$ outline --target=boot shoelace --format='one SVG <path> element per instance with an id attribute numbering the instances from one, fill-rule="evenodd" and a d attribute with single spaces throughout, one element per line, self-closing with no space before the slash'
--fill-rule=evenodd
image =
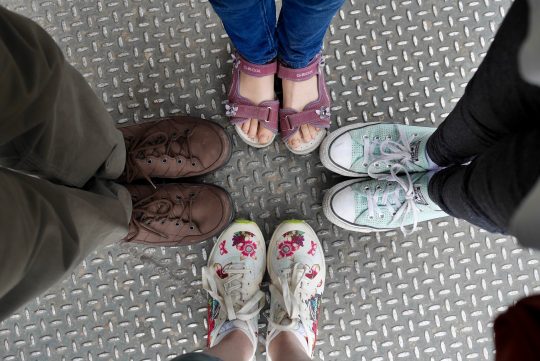
<path id="1" fill-rule="evenodd" d="M 390 174 L 376 174 L 372 175 L 373 178 L 387 181 L 386 185 L 384 188 L 379 185 L 375 187 L 366 187 L 360 190 L 353 188 L 355 192 L 367 198 L 368 218 L 373 220 L 375 217 L 384 218 L 384 214 L 381 210 L 381 207 L 385 207 L 393 214 L 391 222 L 400 221 L 400 228 L 404 235 L 408 235 L 412 233 L 417 229 L 419 209 L 415 201 L 414 184 L 410 175 L 402 165 L 398 163 L 390 166 Z M 405 220 L 408 214 L 412 215 L 413 221 L 412 228 L 408 229 L 405 226 Z M 401 172 L 405 174 L 407 180 L 404 180 L 397 175 Z M 389 189 L 390 183 L 395 183 L 398 185 L 393 189 Z M 404 192 L 404 198 L 400 195 Z"/>
<path id="2" fill-rule="evenodd" d="M 153 199 L 154 195 L 151 195 L 135 203 L 133 207 L 132 216 L 132 223 L 136 228 L 137 231 L 126 240 L 129 242 L 135 238 L 141 228 L 161 237 L 168 239 L 168 235 L 150 225 L 154 222 L 159 222 L 163 224 L 167 222 L 174 222 L 178 228 L 186 223 L 185 220 L 186 212 L 190 229 L 195 229 L 192 220 L 192 206 L 193 202 L 196 197 L 196 193 L 191 193 L 187 200 L 177 195 L 177 203 L 181 204 L 183 208 L 181 214 L 177 215 L 174 210 L 174 203 L 168 199 Z"/>
<path id="3" fill-rule="evenodd" d="M 255 334 L 257 333 L 248 321 L 257 317 L 264 305 L 264 294 L 260 289 L 248 300 L 244 301 L 242 298 L 242 291 L 244 288 L 244 275 L 250 272 L 242 263 L 231 263 L 223 266 L 223 272 L 229 275 L 226 279 L 221 288 L 216 281 L 216 275 L 213 269 L 206 267 L 202 270 L 203 287 L 213 299 L 217 301 L 221 306 L 220 313 L 225 312 L 227 321 L 241 320 L 245 321 L 250 331 Z"/>
<path id="4" fill-rule="evenodd" d="M 184 149 L 192 165 L 195 165 L 191 148 L 190 138 L 193 133 L 189 128 L 182 136 L 175 133 L 169 134 L 161 131 L 155 132 L 145 137 L 130 139 L 127 151 L 126 179 L 129 184 L 140 174 L 155 188 L 156 188 L 150 177 L 139 164 L 137 160 L 145 159 L 149 155 L 153 155 L 158 158 L 166 155 L 174 158 L 179 155 L 183 155 L 182 152 Z M 173 146 L 176 142 L 180 148 L 178 152 L 173 152 Z M 147 159 L 147 163 L 151 163 L 151 159 Z M 168 161 L 164 157 L 163 162 Z M 181 163 L 180 158 L 176 161 Z M 163 152 L 160 148 L 164 148 Z"/>

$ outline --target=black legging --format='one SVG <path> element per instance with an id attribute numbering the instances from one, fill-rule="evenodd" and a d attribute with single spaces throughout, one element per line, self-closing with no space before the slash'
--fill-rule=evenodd
<path id="1" fill-rule="evenodd" d="M 431 180 L 429 190 L 431 198 L 450 215 L 461 218 L 492 232 L 506 233 L 512 216 L 522 201 L 538 180 L 540 175 L 540 88 L 525 82 L 519 74 L 517 61 L 520 47 L 527 33 L 528 6 L 526 0 L 516 0 L 503 22 L 484 60 L 468 85 L 464 95 L 450 114 L 428 141 L 427 150 L 430 157 L 436 163 L 447 168 L 437 173 Z M 470 160 L 470 164 L 462 165 Z"/>

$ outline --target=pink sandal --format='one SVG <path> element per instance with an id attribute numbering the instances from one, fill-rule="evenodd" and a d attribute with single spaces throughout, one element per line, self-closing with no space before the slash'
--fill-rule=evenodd
<path id="1" fill-rule="evenodd" d="M 292 69 L 280 64 L 277 74 L 279 78 L 295 81 L 303 81 L 311 78 L 314 76 L 318 76 L 318 91 L 319 95 L 318 99 L 306 105 L 301 112 L 289 108 L 280 110 L 279 118 L 281 136 L 286 146 L 292 153 L 301 155 L 310 153 L 316 149 L 322 142 L 326 135 L 327 131 L 319 131 L 314 139 L 309 142 L 303 143 L 298 149 L 292 149 L 288 143 L 289 139 L 300 130 L 301 125 L 308 124 L 318 128 L 330 128 L 330 99 L 322 70 L 324 66 L 324 60 L 319 53 L 307 67 L 299 69 Z"/>
<path id="2" fill-rule="evenodd" d="M 251 146 L 258 148 L 266 147 L 272 143 L 278 130 L 279 100 L 274 100 L 265 101 L 256 105 L 246 98 L 240 95 L 239 90 L 240 71 L 251 76 L 259 77 L 276 74 L 277 70 L 277 61 L 263 65 L 254 64 L 247 61 L 238 54 L 233 54 L 233 74 L 231 87 L 228 96 L 228 100 L 225 106 L 226 110 L 226 116 L 230 117 L 230 122 L 235 125 L 238 134 L 244 142 Z M 242 131 L 241 125 L 250 119 L 258 119 L 259 125 L 273 132 L 273 136 L 268 143 L 262 144 L 257 141 L 255 141 Z"/>

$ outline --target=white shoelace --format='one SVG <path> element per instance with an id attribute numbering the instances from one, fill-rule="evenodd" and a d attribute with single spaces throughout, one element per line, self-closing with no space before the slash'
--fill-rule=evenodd
<path id="1" fill-rule="evenodd" d="M 396 142 L 390 139 L 382 140 L 376 138 L 372 140 L 368 137 L 364 137 L 363 146 L 363 164 L 367 169 L 367 174 L 373 178 L 375 174 L 379 174 L 373 171 L 379 167 L 380 163 L 388 164 L 388 168 L 395 164 L 406 165 L 415 164 L 411 155 L 412 151 L 411 144 L 418 134 L 414 134 L 409 137 L 405 133 L 402 128 L 398 128 L 399 138 Z M 375 154 L 376 149 L 380 149 L 380 154 Z"/>
<path id="2" fill-rule="evenodd" d="M 380 207 L 383 206 L 390 210 L 393 215 L 392 223 L 401 219 L 400 228 L 404 235 L 408 235 L 413 233 L 417 229 L 419 209 L 415 201 L 414 184 L 410 175 L 402 164 L 397 163 L 392 165 L 390 169 L 390 174 L 377 174 L 371 175 L 373 178 L 390 182 L 396 182 L 399 186 L 392 190 L 378 186 L 374 189 L 360 193 L 367 198 L 368 218 L 372 219 L 376 216 L 382 218 L 383 214 Z M 412 214 L 413 224 L 411 229 L 405 228 L 405 219 L 410 212 Z M 401 171 L 406 175 L 406 181 L 402 180 L 397 174 Z M 400 201 L 400 193 L 405 191 L 405 197 L 404 201 Z"/>
<path id="3" fill-rule="evenodd" d="M 257 316 L 264 305 L 264 294 L 260 289 L 247 301 L 242 300 L 243 279 L 244 275 L 250 271 L 244 268 L 243 264 L 232 263 L 224 266 L 223 271 L 229 274 L 227 281 L 223 283 L 222 289 L 215 280 L 217 276 L 214 271 L 206 267 L 202 269 L 203 288 L 208 292 L 210 296 L 218 302 L 221 306 L 220 312 L 226 312 L 228 321 L 238 320 L 245 321 L 249 321 Z M 250 322 L 246 322 L 249 330 L 255 334 L 257 330 L 254 330 Z"/>
<path id="4" fill-rule="evenodd" d="M 308 282 L 305 276 L 309 266 L 304 264 L 296 263 L 291 268 L 284 270 L 282 275 L 279 276 L 278 281 L 282 291 L 278 287 L 273 284 L 270 285 L 270 289 L 272 300 L 277 302 L 281 306 L 282 312 L 274 318 L 278 321 L 269 320 L 270 326 L 274 328 L 277 332 L 282 331 L 292 331 L 296 330 L 300 323 L 306 332 L 312 333 L 312 331 L 306 327 L 310 321 L 310 314 L 306 304 L 302 300 L 309 298 L 310 294 L 306 287 Z M 292 321 L 287 324 L 281 324 L 285 316 Z M 316 277 L 312 280 L 309 280 L 309 282 L 318 282 L 320 277 Z M 306 346 L 306 352 L 312 352 Z"/>

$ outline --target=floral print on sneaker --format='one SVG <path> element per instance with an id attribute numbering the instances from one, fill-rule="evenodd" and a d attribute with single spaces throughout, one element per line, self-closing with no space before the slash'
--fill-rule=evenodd
<path id="1" fill-rule="evenodd" d="M 296 230 L 287 232 L 282 235 L 283 240 L 278 244 L 279 256 L 278 258 L 292 257 L 299 248 L 304 246 L 304 232 Z"/>
<path id="2" fill-rule="evenodd" d="M 305 221 L 286 221 L 277 227 L 268 248 L 267 265 L 271 280 L 270 290 L 271 294 L 269 323 L 267 345 L 283 330 L 294 332 L 300 340 L 305 340 L 305 350 L 309 357 L 313 355 L 314 347 L 317 337 L 322 294 L 324 290 L 326 268 L 324 256 L 321 244 L 315 232 Z"/>
<path id="3" fill-rule="evenodd" d="M 265 242 L 261 232 L 255 223 L 243 220 L 237 220 L 222 233 L 209 255 L 208 264 L 203 270 L 203 287 L 208 293 L 208 347 L 212 347 L 217 343 L 233 328 L 242 328 L 248 335 L 256 350 L 258 315 L 264 304 L 264 294 L 259 288 L 266 269 L 266 251 Z"/>
<path id="4" fill-rule="evenodd" d="M 237 250 L 241 252 L 243 258 L 249 257 L 257 259 L 256 253 L 257 249 L 257 243 L 252 240 L 256 235 L 248 231 L 240 231 L 233 234 L 232 240 L 232 244 Z"/>

